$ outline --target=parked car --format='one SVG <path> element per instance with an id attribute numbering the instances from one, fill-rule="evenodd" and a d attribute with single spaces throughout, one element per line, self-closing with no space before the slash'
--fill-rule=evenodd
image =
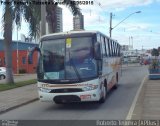
<path id="1" fill-rule="evenodd" d="M 7 78 L 6 77 L 6 68 L 4 67 L 0 67 L 0 80 L 3 79 Z"/>

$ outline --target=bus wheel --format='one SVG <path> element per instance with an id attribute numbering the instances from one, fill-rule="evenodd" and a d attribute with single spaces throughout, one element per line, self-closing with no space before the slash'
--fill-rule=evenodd
<path id="1" fill-rule="evenodd" d="M 116 73 L 116 82 L 114 86 L 113 85 L 113 89 L 117 89 L 118 87 L 118 73 Z"/>
<path id="2" fill-rule="evenodd" d="M 99 103 L 104 103 L 106 99 L 107 89 L 106 84 L 104 87 L 103 97 L 99 100 Z"/>

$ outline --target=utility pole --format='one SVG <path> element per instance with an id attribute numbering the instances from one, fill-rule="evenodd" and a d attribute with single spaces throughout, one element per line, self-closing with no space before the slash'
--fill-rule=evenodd
<path id="1" fill-rule="evenodd" d="M 17 63 L 17 74 L 19 74 L 19 54 L 18 41 L 18 25 L 17 28 L 17 61 L 16 59 Z"/>
<path id="2" fill-rule="evenodd" d="M 112 16 L 113 16 L 111 11 L 110 16 L 110 26 L 109 30 L 110 38 L 112 35 Z"/>
<path id="3" fill-rule="evenodd" d="M 135 12 L 130 14 L 125 18 L 118 23 L 118 24 L 113 27 L 112 26 L 112 18 L 113 16 L 111 11 L 110 16 L 110 25 L 109 32 L 111 38 L 112 36 L 112 30 L 117 27 L 117 26 L 123 22 L 128 18 L 134 14 L 139 13 L 141 13 L 141 11 L 137 11 Z"/>

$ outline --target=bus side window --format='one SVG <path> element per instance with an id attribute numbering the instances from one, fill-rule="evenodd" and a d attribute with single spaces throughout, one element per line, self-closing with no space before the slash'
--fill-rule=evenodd
<path id="1" fill-rule="evenodd" d="M 116 42 L 114 42 L 114 55 L 116 58 Z"/>
<path id="2" fill-rule="evenodd" d="M 114 58 L 114 42 L 112 40 L 112 55 Z"/>
<path id="3" fill-rule="evenodd" d="M 117 58 L 117 43 L 115 41 L 115 55 Z"/>
<path id="4" fill-rule="evenodd" d="M 119 45 L 119 56 L 121 56 L 121 47 Z"/>
<path id="5" fill-rule="evenodd" d="M 109 52 L 108 45 L 108 39 L 106 38 L 104 38 L 105 44 L 106 56 L 109 56 Z"/>
<path id="6" fill-rule="evenodd" d="M 120 45 L 118 43 L 118 56 L 120 56 Z"/>
<path id="7" fill-rule="evenodd" d="M 115 55 L 117 58 L 117 43 L 115 41 Z"/>
<path id="8" fill-rule="evenodd" d="M 116 42 L 112 41 L 112 46 L 113 52 L 113 56 L 115 56 L 115 43 Z"/>
<path id="9" fill-rule="evenodd" d="M 101 36 L 101 40 L 102 50 L 103 57 L 107 56 L 106 55 L 106 51 L 104 38 L 105 37 Z"/>
<path id="10" fill-rule="evenodd" d="M 114 55 L 116 58 L 116 44 L 114 40 L 113 44 L 114 42 Z"/>
<path id="11" fill-rule="evenodd" d="M 111 53 L 111 42 L 110 44 L 111 40 L 110 42 L 109 38 L 107 43 L 108 45 L 109 56 L 110 58 L 112 54 Z"/>
<path id="12" fill-rule="evenodd" d="M 97 34 L 97 42 L 100 42 L 101 41 L 100 34 Z"/>
<path id="13" fill-rule="evenodd" d="M 110 41 L 110 47 L 111 55 L 113 58 L 113 44 L 111 39 Z"/>
<path id="14" fill-rule="evenodd" d="M 116 56 L 118 56 L 118 43 L 116 43 Z"/>
<path id="15" fill-rule="evenodd" d="M 113 56 L 115 56 L 115 42 L 113 41 L 112 40 L 113 44 Z"/>
<path id="16" fill-rule="evenodd" d="M 100 45 L 101 56 L 103 56 L 103 49 L 102 38 L 100 34 L 97 34 L 97 42 L 101 44 Z"/>

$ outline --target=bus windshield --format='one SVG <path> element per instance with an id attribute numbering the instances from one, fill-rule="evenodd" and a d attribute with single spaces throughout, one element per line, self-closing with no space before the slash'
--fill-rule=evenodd
<path id="1" fill-rule="evenodd" d="M 59 39 L 51 40 L 47 40 L 42 42 L 41 45 L 41 50 L 42 54 L 40 58 L 38 70 L 38 73 L 42 75 L 43 76 L 38 76 L 39 81 L 40 80 L 48 80 L 65 81 L 71 81 L 73 80 L 80 81 L 95 77 L 97 76 L 97 64 L 95 58 L 94 60 L 93 51 L 93 46 L 92 37 L 77 37 L 73 38 Z"/>

